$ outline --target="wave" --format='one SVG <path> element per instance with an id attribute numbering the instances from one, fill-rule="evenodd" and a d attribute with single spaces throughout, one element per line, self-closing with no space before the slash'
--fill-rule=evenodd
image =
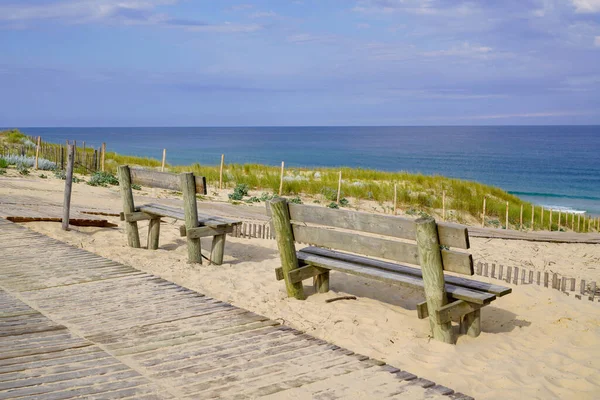
<path id="1" fill-rule="evenodd" d="M 508 193 L 518 196 L 522 195 L 525 196 L 546 197 L 553 198 L 566 198 L 571 199 L 592 200 L 599 200 L 600 202 L 600 197 L 588 196 L 584 196 L 566 195 L 549 193 L 531 192 L 512 191 L 508 191 Z"/>

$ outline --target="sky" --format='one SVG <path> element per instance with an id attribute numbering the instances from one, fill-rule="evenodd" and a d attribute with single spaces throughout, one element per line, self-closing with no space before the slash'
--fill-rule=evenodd
<path id="1" fill-rule="evenodd" d="M 600 124 L 600 0 L 505 0 L 491 1 L 429 0 L 105 0 L 0 0 L 0 126 L 173 126 L 442 125 Z"/>

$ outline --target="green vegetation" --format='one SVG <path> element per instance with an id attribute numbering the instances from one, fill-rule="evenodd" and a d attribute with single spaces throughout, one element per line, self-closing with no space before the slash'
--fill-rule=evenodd
<path id="1" fill-rule="evenodd" d="M 248 194 L 249 189 L 248 185 L 242 183 L 237 185 L 234 189 L 233 193 L 228 195 L 228 196 L 230 200 L 242 200 L 244 196 L 247 196 Z"/>
<path id="2" fill-rule="evenodd" d="M 17 164 L 17 171 L 18 171 L 20 175 L 25 175 L 23 176 L 29 175 L 30 172 L 26 165 L 22 164 Z"/>
<path id="3" fill-rule="evenodd" d="M 343 178 L 339 204 L 336 203 L 339 174 L 340 169 L 328 168 L 290 168 L 285 171 L 282 194 L 291 198 L 290 203 L 301 197 L 308 201 L 333 207 L 343 207 L 358 206 L 363 201 L 373 201 L 378 204 L 377 211 L 393 212 L 394 185 L 397 189 L 397 208 L 415 216 L 423 214 L 434 215 L 439 219 L 442 212 L 442 192 L 446 194 L 446 215 L 448 220 L 463 223 L 480 224 L 483 200 L 486 196 L 486 226 L 500 227 L 506 224 L 506 203 L 509 203 L 509 226 L 518 229 L 520 224 L 520 210 L 523 205 L 523 227 L 529 229 L 550 229 L 550 212 L 546 209 L 542 221 L 540 208 L 536 207 L 533 228 L 531 221 L 532 205 L 498 188 L 471 181 L 403 172 L 388 172 L 365 169 L 341 168 Z M 247 202 L 268 201 L 278 196 L 280 181 L 280 167 L 255 164 L 229 164 L 224 167 L 223 187 L 233 189 L 229 199 L 237 205 L 241 201 Z M 122 155 L 107 151 L 105 162 L 106 173 L 94 174 L 87 184 L 95 186 L 117 185 L 118 181 L 114 176 L 119 165 L 127 164 L 147 168 L 159 168 L 162 162 L 158 159 Z M 0 141 L 8 150 L 13 166 L 20 160 L 31 168 L 35 153 L 35 146 L 23 145 L 24 141 L 33 144 L 33 139 L 16 130 L 0 132 Z M 219 185 L 219 165 L 201 165 L 196 163 L 190 166 L 166 166 L 170 173 L 191 172 L 206 177 L 207 183 L 211 188 Z M 44 168 L 53 169 L 59 161 L 59 144 L 44 143 L 48 160 L 40 161 Z M 91 162 L 94 150 L 88 147 L 85 153 L 88 169 Z M 91 172 L 79 162 L 74 171 L 81 174 Z M 262 191 L 261 195 L 242 200 L 252 191 Z M 565 225 L 564 216 L 561 225 L 571 227 L 572 219 Z M 82 148 L 78 148 L 79 159 L 83 158 Z M 554 226 L 558 220 L 556 212 L 552 220 Z M 25 151 L 25 157 L 17 156 L 21 151 Z M 4 168 L 0 157 L 0 171 Z M 19 143 L 12 145 L 8 140 Z M 554 230 L 560 229 L 557 225 Z"/>
<path id="4" fill-rule="evenodd" d="M 131 188 L 134 190 L 140 190 L 142 189 L 140 185 L 136 184 L 131 184 Z"/>
<path id="5" fill-rule="evenodd" d="M 108 172 L 95 172 L 87 183 L 88 185 L 93 186 L 99 186 L 106 187 L 110 185 L 118 185 L 119 183 L 117 178 L 112 174 Z"/>
<path id="6" fill-rule="evenodd" d="M 0 158 L 0 168 L 5 169 L 3 168 L 7 168 L 9 164 L 8 163 L 4 158 Z"/>

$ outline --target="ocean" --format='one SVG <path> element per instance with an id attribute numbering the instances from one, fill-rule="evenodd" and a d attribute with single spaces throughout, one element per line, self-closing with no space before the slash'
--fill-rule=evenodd
<path id="1" fill-rule="evenodd" d="M 458 126 L 420 127 L 224 127 L 72 128 L 20 128 L 25 133 L 55 142 L 63 142 L 68 139 L 96 147 L 106 141 L 108 150 L 126 154 L 162 158 L 162 148 L 167 148 L 167 161 L 172 164 L 219 164 L 221 154 L 225 154 L 226 163 L 258 163 L 279 166 L 282 160 L 290 167 L 343 166 L 390 171 L 406 171 L 430 175 L 435 174 L 476 181 L 497 186 L 535 204 L 600 215 L 600 126 Z"/>

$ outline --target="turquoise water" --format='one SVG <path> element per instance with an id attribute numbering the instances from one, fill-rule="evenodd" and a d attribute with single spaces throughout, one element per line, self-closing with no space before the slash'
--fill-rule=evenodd
<path id="1" fill-rule="evenodd" d="M 454 126 L 450 127 L 260 127 L 212 128 L 208 127 L 100 128 L 20 128 L 25 132 L 33 136 L 41 135 L 44 140 L 62 142 L 69 138 L 97 147 L 102 142 L 106 142 L 108 150 L 134 155 L 161 158 L 163 148 L 167 148 L 167 162 L 174 164 L 219 164 L 221 154 L 225 154 L 227 162 L 278 165 L 284 160 L 287 166 L 344 166 L 393 171 L 401 170 L 426 174 L 436 174 L 478 181 L 500 187 L 536 204 L 584 211 L 600 215 L 600 126 Z"/>

